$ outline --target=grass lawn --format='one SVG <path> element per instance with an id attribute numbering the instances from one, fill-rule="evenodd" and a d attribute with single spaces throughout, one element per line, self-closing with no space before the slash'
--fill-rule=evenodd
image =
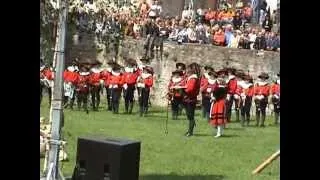
<path id="1" fill-rule="evenodd" d="M 196 114 L 197 125 L 194 132 L 195 136 L 188 138 L 183 136 L 187 128 L 187 122 L 184 115 L 178 121 L 169 120 L 168 125 L 169 135 L 164 135 L 164 122 L 166 118 L 166 108 L 160 108 L 152 107 L 148 117 L 140 118 L 138 114 L 132 115 L 124 115 L 120 109 L 121 114 L 115 115 L 100 108 L 100 112 L 91 112 L 87 115 L 85 112 L 65 110 L 65 126 L 63 131 L 64 137 L 68 141 L 67 150 L 70 161 L 62 163 L 62 170 L 65 175 L 71 175 L 75 164 L 76 151 L 77 145 L 77 137 L 91 135 L 100 135 L 106 137 L 114 137 L 123 138 L 141 141 L 140 174 L 140 180 L 226 180 L 248 180 L 252 179 L 263 180 L 276 180 L 280 179 L 280 159 L 275 161 L 260 174 L 256 176 L 250 174 L 260 163 L 277 150 L 280 146 L 280 127 L 268 126 L 264 128 L 251 127 L 243 128 L 237 123 L 229 123 L 225 132 L 226 137 L 217 139 L 213 138 L 213 130 L 200 115 L 200 110 Z M 49 110 L 45 96 L 43 103 L 40 108 L 42 116 L 49 117 Z M 272 123 L 272 119 L 267 119 L 267 125 Z M 40 158 L 41 168 L 44 161 Z M 252 120 L 251 125 L 256 124 Z M 121 103 L 120 107 L 123 108 L 123 103 Z"/>

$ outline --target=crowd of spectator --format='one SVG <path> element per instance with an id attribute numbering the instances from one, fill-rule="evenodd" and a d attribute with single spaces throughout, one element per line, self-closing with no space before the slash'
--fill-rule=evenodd
<path id="1" fill-rule="evenodd" d="M 162 13 L 162 7 L 159 1 L 155 0 L 151 6 L 145 1 L 135 8 L 130 7 L 119 9 L 114 8 L 102 10 L 96 13 L 89 12 L 92 20 L 88 22 L 82 12 L 78 16 L 78 23 L 79 27 L 90 29 L 97 34 L 99 40 L 112 29 L 117 29 L 121 35 L 130 36 L 137 39 L 145 38 L 150 34 L 155 33 L 155 36 L 159 36 L 164 41 L 168 41 L 180 43 L 188 43 L 211 44 L 217 46 L 223 46 L 231 48 L 236 48 L 280 51 L 280 34 L 278 30 L 276 33 L 273 27 L 275 23 L 273 16 L 269 13 L 263 14 L 262 23 L 254 27 L 251 22 L 252 18 L 252 9 L 249 4 L 244 7 L 235 9 L 226 7 L 218 10 L 206 9 L 198 9 L 195 11 L 189 7 L 185 7 L 181 16 L 173 17 L 165 17 Z M 150 26 L 156 27 L 158 29 L 150 31 Z"/>

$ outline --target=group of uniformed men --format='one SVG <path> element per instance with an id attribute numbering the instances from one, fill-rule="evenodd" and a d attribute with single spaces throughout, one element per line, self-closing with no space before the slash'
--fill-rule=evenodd
<path id="1" fill-rule="evenodd" d="M 274 123 L 278 125 L 280 112 L 280 73 L 277 74 L 277 80 L 271 84 L 268 82 L 269 76 L 267 73 L 261 73 L 255 83 L 253 77 L 241 70 L 237 70 L 233 68 L 224 68 L 218 71 L 209 66 L 205 66 L 202 72 L 200 64 L 192 63 L 187 66 L 182 63 L 176 63 L 176 70 L 172 74 L 168 87 L 168 99 L 171 103 L 172 111 L 172 118 L 176 120 L 184 107 L 189 123 L 189 127 L 185 135 L 189 137 L 193 135 L 193 130 L 195 126 L 195 111 L 198 100 L 197 97 L 201 93 L 203 117 L 207 119 L 211 125 L 218 129 L 216 137 L 221 137 L 226 123 L 231 121 L 232 108 L 234 103 L 236 117 L 236 121 L 240 121 L 242 126 L 249 125 L 250 119 L 250 111 L 253 100 L 256 108 L 256 126 L 265 127 L 266 109 L 269 102 L 273 104 L 274 116 Z M 107 98 L 107 109 L 115 114 L 119 114 L 119 103 L 122 92 L 125 102 L 125 113 L 132 113 L 134 102 L 134 93 L 137 88 L 139 98 L 140 116 L 145 116 L 148 112 L 150 89 L 153 85 L 153 69 L 149 64 L 149 58 L 140 59 L 142 64 L 138 66 L 136 61 L 132 59 L 128 59 L 124 68 L 118 64 L 110 61 L 107 68 L 102 69 L 99 64 L 89 67 L 74 63 L 66 69 L 63 76 L 64 82 L 65 108 L 73 109 L 75 97 L 77 98 L 77 104 L 79 109 L 82 107 L 88 114 L 87 100 L 90 92 L 91 96 L 92 109 L 97 111 L 100 103 L 100 91 L 105 87 Z M 40 69 L 40 104 L 42 99 L 42 87 L 48 87 L 50 93 L 54 76 L 51 68 L 42 66 Z"/>
<path id="2" fill-rule="evenodd" d="M 146 115 L 148 111 L 150 90 L 153 85 L 153 68 L 147 64 L 149 64 L 149 58 L 141 58 L 141 65 L 138 66 L 136 61 L 132 59 L 127 59 L 125 67 L 122 67 L 118 64 L 112 61 L 108 62 L 106 69 L 101 69 L 100 64 L 90 65 L 90 66 L 74 62 L 72 65 L 67 67 L 63 74 L 64 82 L 64 108 L 68 108 L 73 109 L 75 99 L 77 99 L 78 110 L 82 108 L 89 114 L 88 105 L 89 92 L 91 95 L 91 103 L 93 111 L 98 111 L 100 103 L 100 93 L 105 87 L 107 99 L 107 110 L 111 111 L 117 115 L 119 112 L 119 103 L 122 93 L 125 101 L 125 113 L 131 114 L 133 109 L 135 89 L 137 89 L 139 97 L 140 116 Z M 49 102 L 50 104 L 51 91 L 53 79 L 53 71 L 48 67 L 42 66 L 40 69 L 40 105 L 42 98 L 42 90 L 45 86 L 49 91 Z"/>
<path id="3" fill-rule="evenodd" d="M 217 130 L 216 138 L 221 136 L 226 123 L 231 121 L 232 108 L 234 103 L 236 117 L 236 121 L 240 121 L 242 126 L 248 126 L 250 121 L 250 112 L 253 100 L 256 108 L 256 126 L 265 127 L 266 111 L 268 103 L 273 104 L 274 116 L 274 124 L 277 125 L 279 121 L 280 111 L 280 73 L 277 74 L 277 79 L 272 83 L 268 83 L 269 75 L 266 73 L 261 73 L 255 83 L 253 77 L 241 70 L 237 70 L 233 68 L 226 68 L 216 71 L 210 66 L 205 66 L 201 75 L 198 67 L 194 65 L 196 63 L 191 64 L 187 67 L 182 63 L 176 63 L 176 70 L 172 72 L 172 76 L 168 86 L 168 98 L 172 108 L 172 119 L 177 119 L 182 107 L 184 107 L 189 121 L 189 128 L 186 134 L 188 136 L 192 136 L 195 124 L 194 117 L 194 111 L 197 101 L 197 96 L 201 93 L 202 103 L 203 118 L 206 118 Z"/>

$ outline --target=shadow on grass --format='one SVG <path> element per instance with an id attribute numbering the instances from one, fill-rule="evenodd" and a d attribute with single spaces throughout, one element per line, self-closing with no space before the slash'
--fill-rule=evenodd
<path id="1" fill-rule="evenodd" d="M 144 175 L 140 176 L 139 180 L 223 180 L 224 178 L 224 176 L 220 175 L 176 175 L 172 174 L 168 175 L 162 175 L 153 174 L 149 175 Z"/>
<path id="2" fill-rule="evenodd" d="M 238 135 L 230 134 L 225 134 L 221 137 L 224 138 L 230 138 L 233 137 L 231 138 L 236 137 L 240 137 Z"/>
<path id="3" fill-rule="evenodd" d="M 204 136 L 214 136 L 211 134 L 207 134 L 201 133 L 197 133 L 193 135 L 196 136 L 201 137 Z"/>

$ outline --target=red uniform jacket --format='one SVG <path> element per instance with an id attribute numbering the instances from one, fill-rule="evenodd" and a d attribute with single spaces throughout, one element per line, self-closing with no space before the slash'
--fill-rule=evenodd
<path id="1" fill-rule="evenodd" d="M 126 72 L 123 74 L 124 82 L 125 83 L 128 85 L 132 85 L 136 84 L 137 78 L 138 78 L 138 74 L 135 72 L 132 73 Z"/>
<path id="2" fill-rule="evenodd" d="M 196 75 L 192 75 L 187 78 L 187 79 L 185 92 L 187 96 L 186 101 L 187 102 L 192 102 L 196 103 L 197 97 L 199 93 L 200 89 L 200 87 L 197 87 L 197 86 L 199 82 L 198 82 L 199 80 Z"/>
<path id="3" fill-rule="evenodd" d="M 101 74 L 101 79 L 104 80 L 105 87 L 108 87 L 109 85 L 109 84 L 111 73 L 107 71 L 102 71 Z"/>
<path id="4" fill-rule="evenodd" d="M 280 95 L 280 85 L 278 84 L 274 84 L 271 88 L 271 94 L 274 95 Z"/>
<path id="5" fill-rule="evenodd" d="M 203 95 L 210 97 L 211 96 L 211 92 L 212 94 L 218 87 L 219 89 L 219 86 L 216 80 L 215 83 L 210 83 L 208 79 L 208 83 L 203 87 L 205 88 L 203 92 Z"/>
<path id="6" fill-rule="evenodd" d="M 171 92 L 173 91 L 174 95 L 172 96 L 177 97 L 182 97 L 183 93 L 183 91 L 182 93 L 183 89 L 170 89 L 171 87 L 176 86 L 185 86 L 186 84 L 184 80 L 185 79 L 181 79 L 181 81 L 177 82 L 173 82 L 172 80 L 170 81 L 168 87 Z"/>
<path id="7" fill-rule="evenodd" d="M 79 77 L 76 90 L 80 92 L 87 93 L 89 92 L 89 79 L 90 75 L 79 75 Z"/>
<path id="8" fill-rule="evenodd" d="M 257 84 L 256 87 L 253 88 L 255 88 L 254 93 L 256 95 L 265 95 L 263 96 L 268 97 L 270 93 L 270 86 L 267 84 L 263 86 Z"/>
<path id="9" fill-rule="evenodd" d="M 246 96 L 252 97 L 254 94 L 254 86 L 253 85 L 248 88 L 244 90 Z"/>
<path id="10" fill-rule="evenodd" d="M 237 81 L 234 77 L 234 79 L 232 79 L 229 81 L 227 85 L 229 95 L 230 94 L 235 94 L 237 89 Z"/>
<path id="11" fill-rule="evenodd" d="M 236 94 L 240 96 L 241 94 L 242 92 L 243 94 L 243 88 L 239 85 L 238 84 L 235 92 L 235 94 Z"/>
<path id="12" fill-rule="evenodd" d="M 212 105 L 210 110 L 211 118 L 210 124 L 213 126 L 223 125 L 226 124 L 227 120 L 226 113 L 226 104 L 225 99 L 221 99 L 217 101 Z"/>
<path id="13" fill-rule="evenodd" d="M 90 85 L 97 86 L 101 85 L 100 84 L 100 80 L 102 79 L 102 77 L 101 73 L 91 73 L 89 77 L 89 81 Z"/>
<path id="14" fill-rule="evenodd" d="M 153 85 L 153 76 L 152 75 L 144 79 L 140 76 L 141 80 L 142 78 L 142 83 L 146 84 L 145 85 L 145 88 L 151 88 Z"/>
<path id="15" fill-rule="evenodd" d="M 206 93 L 206 91 L 208 84 L 208 79 L 203 75 L 200 80 L 200 89 L 201 93 Z"/>
<path id="16" fill-rule="evenodd" d="M 124 79 L 122 74 L 121 73 L 118 75 L 111 74 L 110 78 L 109 79 L 109 88 L 111 84 L 112 88 L 121 88 L 124 83 L 123 79 Z"/>
<path id="17" fill-rule="evenodd" d="M 66 70 L 63 75 L 64 77 L 64 81 L 68 83 L 69 82 L 70 82 L 75 85 L 79 79 L 79 73 L 75 72 L 68 71 Z"/>
<path id="18" fill-rule="evenodd" d="M 49 80 L 53 80 L 53 72 L 49 69 L 45 69 L 43 72 L 44 77 Z"/>

